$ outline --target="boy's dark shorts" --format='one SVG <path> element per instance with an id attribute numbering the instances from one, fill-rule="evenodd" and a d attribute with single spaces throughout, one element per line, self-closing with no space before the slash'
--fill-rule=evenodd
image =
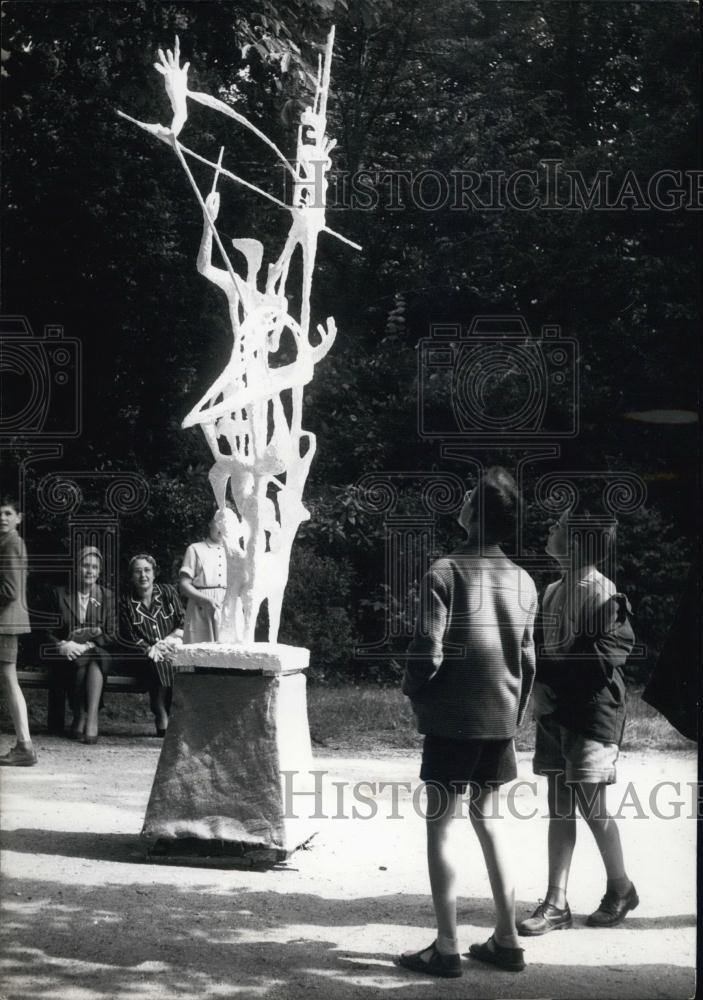
<path id="1" fill-rule="evenodd" d="M 518 776 L 513 739 L 471 739 L 467 740 L 449 739 L 429 734 L 425 736 L 420 776 L 422 780 L 462 794 L 469 783 L 482 787 L 497 786 L 514 780 Z"/>

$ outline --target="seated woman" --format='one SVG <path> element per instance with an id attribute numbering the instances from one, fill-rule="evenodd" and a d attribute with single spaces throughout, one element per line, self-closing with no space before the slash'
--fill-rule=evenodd
<path id="1" fill-rule="evenodd" d="M 67 674 L 69 697 L 73 714 L 70 738 L 94 745 L 98 739 L 98 713 L 102 703 L 103 682 L 109 671 L 115 642 L 115 604 L 112 592 L 98 583 L 102 567 L 102 555 L 96 547 L 84 547 L 79 554 L 75 589 L 61 586 L 52 590 L 50 612 L 60 620 L 56 626 L 49 628 L 47 636 L 52 659 L 59 657 Z"/>
<path id="2" fill-rule="evenodd" d="M 172 693 L 171 655 L 175 646 L 182 642 L 184 619 L 184 610 L 177 590 L 172 585 L 156 583 L 157 564 L 153 557 L 145 552 L 131 558 L 128 568 L 131 592 L 123 597 L 120 606 L 120 636 L 134 652 L 139 652 L 143 658 L 141 665 L 147 673 L 151 708 L 154 715 L 157 736 L 163 737 L 167 729 Z"/>
<path id="3" fill-rule="evenodd" d="M 187 602 L 185 617 L 184 643 L 216 642 L 218 638 L 220 609 L 225 596 L 227 580 L 227 561 L 220 530 L 213 517 L 208 526 L 208 537 L 199 542 L 191 544 L 186 550 L 180 570 L 180 589 Z"/>

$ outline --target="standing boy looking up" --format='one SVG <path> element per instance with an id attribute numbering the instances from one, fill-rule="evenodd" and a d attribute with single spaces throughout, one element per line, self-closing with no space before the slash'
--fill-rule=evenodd
<path id="1" fill-rule="evenodd" d="M 560 564 L 562 579 L 548 586 L 543 596 L 544 647 L 540 652 L 533 706 L 537 723 L 534 772 L 547 777 L 549 810 L 548 855 L 548 888 L 543 902 L 519 926 L 520 935 L 533 936 L 572 926 L 572 916 L 565 895 L 576 838 L 576 802 L 596 842 L 607 874 L 606 892 L 598 908 L 587 919 L 588 926 L 611 927 L 619 924 L 640 901 L 626 872 L 618 827 L 606 808 L 606 786 L 616 781 L 615 765 L 625 724 L 625 685 L 623 667 L 634 643 L 628 600 L 598 568 L 610 555 L 615 541 L 615 519 L 581 503 L 568 510 L 553 524 L 544 550 Z"/>
<path id="2" fill-rule="evenodd" d="M 427 862 L 437 925 L 437 940 L 420 952 L 400 955 L 399 964 L 414 971 L 448 978 L 462 975 L 456 927 L 456 871 L 449 847 L 449 830 L 459 799 L 470 784 L 470 817 L 484 856 L 496 910 L 495 931 L 486 943 L 471 946 L 470 956 L 509 971 L 521 971 L 525 965 L 516 930 L 514 889 L 500 840 L 497 804 L 498 786 L 517 777 L 513 737 L 524 715 L 534 676 L 533 624 L 537 605 L 536 588 L 530 576 L 506 557 L 499 543 L 515 535 L 519 496 L 514 480 L 503 468 L 493 467 L 484 474 L 475 489 L 467 493 L 458 519 L 468 538 L 453 554 L 434 562 L 423 581 L 415 635 L 409 649 L 402 691 L 410 697 L 420 733 L 425 734 L 420 778 L 427 782 Z"/>

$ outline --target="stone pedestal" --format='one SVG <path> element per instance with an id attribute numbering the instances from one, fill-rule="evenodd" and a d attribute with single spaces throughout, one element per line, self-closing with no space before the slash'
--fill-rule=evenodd
<path id="1" fill-rule="evenodd" d="M 181 647 L 177 658 L 187 671 L 176 675 L 171 716 L 147 808 L 142 835 L 155 841 L 202 840 L 289 853 L 307 841 L 317 831 L 313 819 L 315 796 L 299 794 L 315 790 L 306 701 L 306 677 L 301 671 L 308 663 L 308 650 L 262 643 L 247 648 L 214 644 Z"/>

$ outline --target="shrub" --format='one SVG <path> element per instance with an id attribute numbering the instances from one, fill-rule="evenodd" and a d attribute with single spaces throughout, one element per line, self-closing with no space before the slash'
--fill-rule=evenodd
<path id="1" fill-rule="evenodd" d="M 279 641 L 309 648 L 311 654 L 310 679 L 319 683 L 342 682 L 351 678 L 353 652 L 353 638 L 349 613 L 350 573 L 344 562 L 319 554 L 299 544 L 294 545 L 291 558 L 289 580 L 284 599 Z"/>

